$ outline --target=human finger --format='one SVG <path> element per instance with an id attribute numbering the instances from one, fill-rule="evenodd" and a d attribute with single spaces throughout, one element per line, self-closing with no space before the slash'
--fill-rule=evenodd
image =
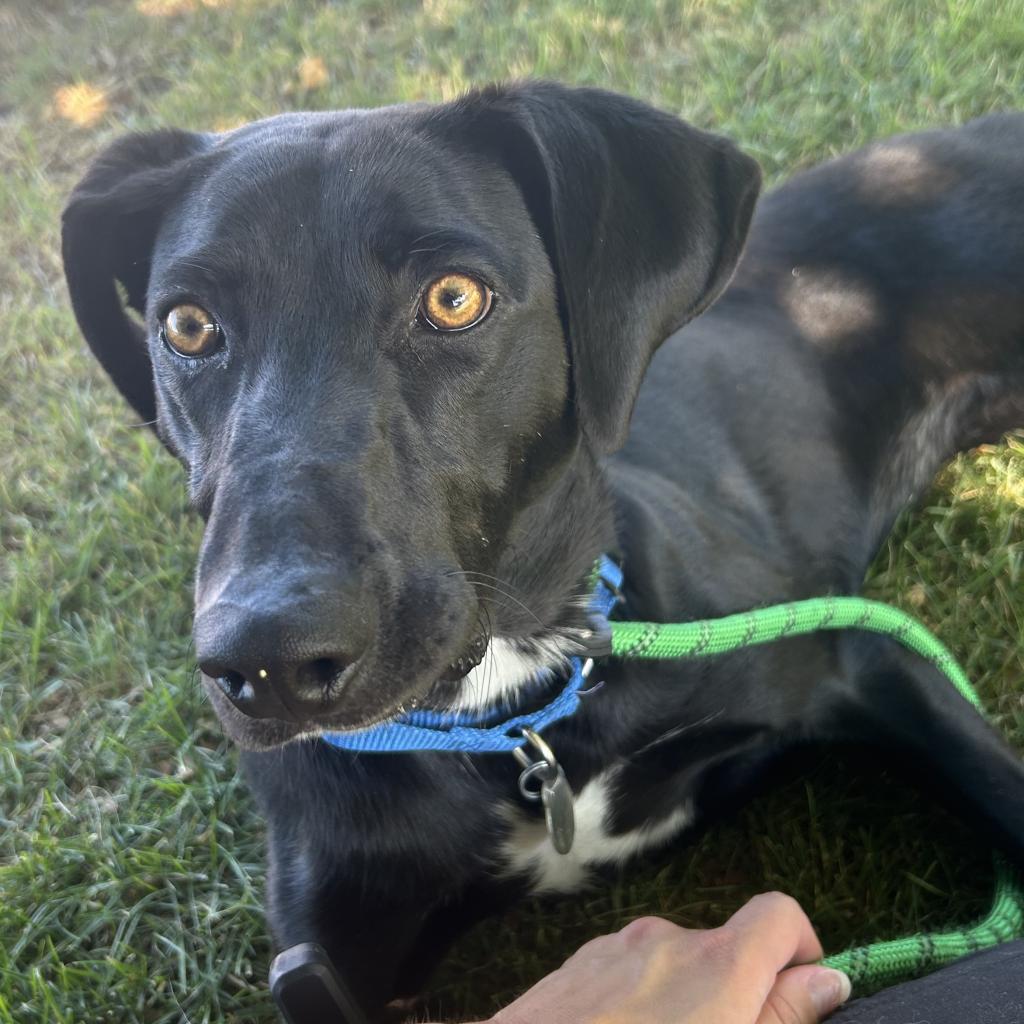
<path id="1" fill-rule="evenodd" d="M 778 975 L 775 984 L 769 993 L 755 1024 L 817 1024 L 849 998 L 851 987 L 849 978 L 842 972 L 812 964 L 789 968 Z"/>
<path id="2" fill-rule="evenodd" d="M 755 897 L 736 912 L 722 927 L 736 935 L 741 957 L 748 956 L 766 964 L 774 974 L 793 964 L 806 963 L 821 959 L 823 951 L 812 924 L 796 900 L 780 892 L 769 892 Z"/>

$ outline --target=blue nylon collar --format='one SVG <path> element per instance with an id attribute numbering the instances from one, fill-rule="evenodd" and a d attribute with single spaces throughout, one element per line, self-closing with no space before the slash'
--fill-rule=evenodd
<path id="1" fill-rule="evenodd" d="M 326 733 L 321 736 L 322 741 L 336 748 L 367 753 L 402 752 L 429 750 L 477 753 L 495 753 L 510 752 L 527 742 L 521 732 L 524 727 L 539 732 L 574 713 L 580 705 L 580 693 L 586 682 L 583 657 L 570 658 L 571 674 L 563 689 L 548 704 L 537 710 L 491 724 L 502 712 L 500 705 L 480 712 L 446 713 L 430 711 L 412 711 L 392 720 L 359 731 Z M 597 580 L 588 611 L 603 625 L 617 601 L 622 579 L 621 569 L 608 556 L 601 556 Z M 537 679 L 549 677 L 554 673 L 547 669 Z"/>

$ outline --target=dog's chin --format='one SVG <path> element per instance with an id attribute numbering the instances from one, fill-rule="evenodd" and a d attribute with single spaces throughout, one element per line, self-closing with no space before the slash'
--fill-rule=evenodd
<path id="1" fill-rule="evenodd" d="M 383 708 L 379 712 L 366 714 L 357 720 L 313 722 L 291 722 L 278 719 L 259 719 L 248 716 L 236 708 L 215 683 L 204 678 L 204 687 L 210 698 L 218 718 L 227 737 L 244 751 L 267 751 L 277 749 L 291 742 L 312 739 L 324 733 L 356 732 L 393 719 L 403 708 L 398 704 Z"/>
<path id="2" fill-rule="evenodd" d="M 228 738 L 242 749 L 250 751 L 264 751 L 276 749 L 291 741 L 298 739 L 308 731 L 302 724 L 275 719 L 255 719 L 240 712 L 213 682 L 204 679 L 204 686 L 223 729 Z"/>

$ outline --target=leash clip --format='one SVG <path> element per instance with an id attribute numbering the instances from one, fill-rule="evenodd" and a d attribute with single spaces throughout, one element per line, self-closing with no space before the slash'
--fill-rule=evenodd
<path id="1" fill-rule="evenodd" d="M 524 799 L 533 802 L 540 800 L 543 806 L 547 831 L 555 851 L 564 856 L 572 850 L 575 831 L 574 794 L 566 776 L 549 744 L 533 729 L 524 726 L 521 730 L 527 744 L 512 750 L 513 756 L 523 769 L 518 781 L 519 789 Z M 525 746 L 532 746 L 539 756 L 539 760 L 532 760 Z M 540 781 L 539 790 L 530 785 L 535 779 Z"/>

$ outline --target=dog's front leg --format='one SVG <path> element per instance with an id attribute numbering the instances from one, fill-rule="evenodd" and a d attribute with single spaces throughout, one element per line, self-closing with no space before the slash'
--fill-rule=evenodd
<path id="1" fill-rule="evenodd" d="M 497 881 L 489 876 L 432 908 L 425 895 L 423 902 L 391 907 L 378 895 L 369 897 L 346 884 L 296 891 L 293 878 L 284 873 L 271 875 L 268 903 L 276 945 L 281 949 L 312 941 L 324 947 L 348 990 L 372 1021 L 404 1019 L 409 1009 L 423 997 L 429 977 L 454 941 L 474 924 L 507 908 L 524 891 L 521 884 L 513 880 Z"/>
<path id="2" fill-rule="evenodd" d="M 386 1019 L 385 1007 L 392 1001 L 419 995 L 428 973 L 456 934 L 492 905 L 490 890 L 500 895 L 507 887 L 487 873 L 502 836 L 502 819 L 495 811 L 495 794 L 506 791 L 501 777 L 492 793 L 486 772 L 499 769 L 490 761 L 476 767 L 449 756 L 387 755 L 386 759 L 364 758 L 317 743 L 295 743 L 273 752 L 244 752 L 241 763 L 268 824 L 267 916 L 277 950 L 313 942 L 325 948 L 348 988 L 373 1021 Z M 515 768 L 510 759 L 506 771 L 514 784 Z"/>
<path id="3" fill-rule="evenodd" d="M 267 906 L 275 947 L 280 950 L 312 941 L 324 948 L 347 989 L 371 1022 L 397 1020 L 399 1013 L 388 1008 L 390 1002 L 405 994 L 401 970 L 418 939 L 430 907 L 431 894 L 424 893 L 422 902 L 395 903 L 363 887 L 358 872 L 349 865 L 338 865 L 317 878 L 304 878 L 297 871 L 272 869 L 268 882 Z"/>

